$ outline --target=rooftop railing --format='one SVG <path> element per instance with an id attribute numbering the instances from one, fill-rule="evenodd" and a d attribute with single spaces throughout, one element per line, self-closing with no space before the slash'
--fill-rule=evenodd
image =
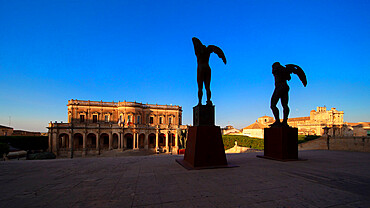
<path id="1" fill-rule="evenodd" d="M 96 101 L 75 100 L 74 101 L 73 99 L 68 101 L 68 105 L 78 105 L 97 106 L 117 107 L 132 107 L 149 108 L 164 109 L 181 110 L 182 108 L 181 106 L 175 105 L 166 105 L 150 104 L 146 104 L 135 102 L 125 102 L 127 101 L 121 102 L 113 102 L 115 101 L 110 102 Z"/>

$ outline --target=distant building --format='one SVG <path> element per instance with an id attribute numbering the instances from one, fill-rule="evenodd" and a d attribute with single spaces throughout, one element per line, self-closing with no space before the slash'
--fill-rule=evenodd
<path id="1" fill-rule="evenodd" d="M 34 132 L 22 130 L 15 130 L 11 127 L 7 127 L 7 126 L 0 125 L 0 136 L 41 136 L 41 133 L 39 132 Z"/>
<path id="2" fill-rule="evenodd" d="M 310 116 L 306 117 L 288 118 L 288 124 L 292 127 L 298 128 L 298 133 L 302 135 L 323 135 L 324 131 L 323 128 L 326 127 L 330 128 L 333 127 L 341 129 L 345 124 L 343 121 L 343 116 L 344 112 L 336 110 L 335 108 L 331 108 L 331 110 L 327 110 L 326 107 L 317 107 L 317 109 L 310 112 Z M 256 135 L 251 137 L 263 138 L 263 128 L 266 128 L 275 121 L 273 117 L 265 116 L 259 118 L 255 123 L 249 126 L 242 129 L 244 135 Z"/>
<path id="3" fill-rule="evenodd" d="M 223 135 L 241 135 L 241 131 L 237 129 L 236 130 L 233 126 L 230 125 L 226 126 L 227 127 L 221 129 L 222 136 Z"/>
<path id="4" fill-rule="evenodd" d="M 264 138 L 264 128 L 267 128 L 268 126 L 262 122 L 256 121 L 256 122 L 242 129 L 242 134 L 246 136 L 257 138 Z"/>
<path id="5" fill-rule="evenodd" d="M 353 136 L 370 136 L 370 122 L 365 122 L 351 123 L 347 123 L 346 121 L 346 125 L 353 131 Z"/>
<path id="6" fill-rule="evenodd" d="M 11 127 L 0 125 L 0 136 L 11 136 L 13 133 L 13 128 Z"/>
<path id="7" fill-rule="evenodd" d="M 160 149 L 166 152 L 171 152 L 176 153 L 178 148 L 178 140 L 177 129 L 187 129 L 182 124 L 182 110 L 181 106 L 171 105 L 144 104 L 135 102 L 108 102 L 96 101 L 68 100 L 68 123 L 50 123 L 48 128 L 49 142 L 49 150 L 59 155 L 68 154 L 73 149 L 74 153 L 83 155 L 92 154 L 100 154 L 100 152 L 115 149 L 144 149 L 155 150 Z"/>
<path id="8" fill-rule="evenodd" d="M 41 136 L 41 133 L 39 132 L 34 132 L 22 130 L 14 130 L 12 136 Z"/>

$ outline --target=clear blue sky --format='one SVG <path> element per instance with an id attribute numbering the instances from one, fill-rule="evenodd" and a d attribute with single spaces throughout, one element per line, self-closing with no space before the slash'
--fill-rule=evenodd
<path id="1" fill-rule="evenodd" d="M 206 45 L 213 44 L 222 48 L 228 61 L 226 66 L 215 54 L 211 55 L 212 79 L 211 83 L 212 99 L 216 107 L 216 124 L 222 126 L 230 124 L 238 128 L 248 126 L 261 116 L 272 115 L 269 105 L 274 86 L 271 65 L 276 61 L 285 64 L 292 63 L 300 65 L 306 72 L 308 83 L 306 89 L 295 75 L 290 82 L 290 117 L 308 116 L 310 111 L 318 106 L 334 107 L 345 112 L 344 120 L 349 122 L 370 121 L 370 1 L 276 1 L 244 1 L 154 1 L 150 0 L 136 1 L 40 1 L 36 0 L 22 1 L 0 0 L 0 124 L 7 125 L 11 115 L 11 127 L 44 132 L 49 121 L 67 121 L 67 100 L 72 99 L 113 101 L 129 101 L 181 105 L 183 109 L 183 124 L 192 124 L 192 107 L 197 104 L 196 61 L 191 38 L 196 36 Z"/>

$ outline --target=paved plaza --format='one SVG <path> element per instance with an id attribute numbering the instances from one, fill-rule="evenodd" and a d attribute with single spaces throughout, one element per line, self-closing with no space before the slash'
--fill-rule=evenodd
<path id="1" fill-rule="evenodd" d="M 308 159 L 306 161 L 282 162 L 258 158 L 263 152 L 257 152 L 227 155 L 228 162 L 240 166 L 236 168 L 195 170 L 189 171 L 176 163 L 175 159 L 182 158 L 182 155 L 162 155 L 107 157 L 46 160 L 35 161 L 17 160 L 0 162 L 0 207 L 110 207 L 253 207 L 359 207 L 370 208 L 370 153 L 317 150 L 299 151 L 300 158 Z"/>

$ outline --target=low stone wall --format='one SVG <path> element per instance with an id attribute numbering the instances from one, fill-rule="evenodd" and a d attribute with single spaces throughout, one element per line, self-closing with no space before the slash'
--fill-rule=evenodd
<path id="1" fill-rule="evenodd" d="M 327 144 L 327 138 L 323 136 L 321 137 L 304 143 L 298 144 L 298 149 L 301 150 L 318 150 L 318 149 L 322 150 L 326 150 L 328 149 Z"/>
<path id="2" fill-rule="evenodd" d="M 336 137 L 334 138 L 330 138 L 329 141 L 329 149 L 332 150 L 340 150 L 353 151 L 366 152 L 370 152 L 370 137 L 344 137 L 340 138 Z"/>
<path id="3" fill-rule="evenodd" d="M 300 151 L 301 150 L 308 150 L 319 149 L 336 150 L 351 151 L 366 152 L 370 152 L 370 137 L 329 137 L 329 142 L 327 136 L 323 136 L 319 138 L 318 139 L 303 143 L 298 145 Z"/>

